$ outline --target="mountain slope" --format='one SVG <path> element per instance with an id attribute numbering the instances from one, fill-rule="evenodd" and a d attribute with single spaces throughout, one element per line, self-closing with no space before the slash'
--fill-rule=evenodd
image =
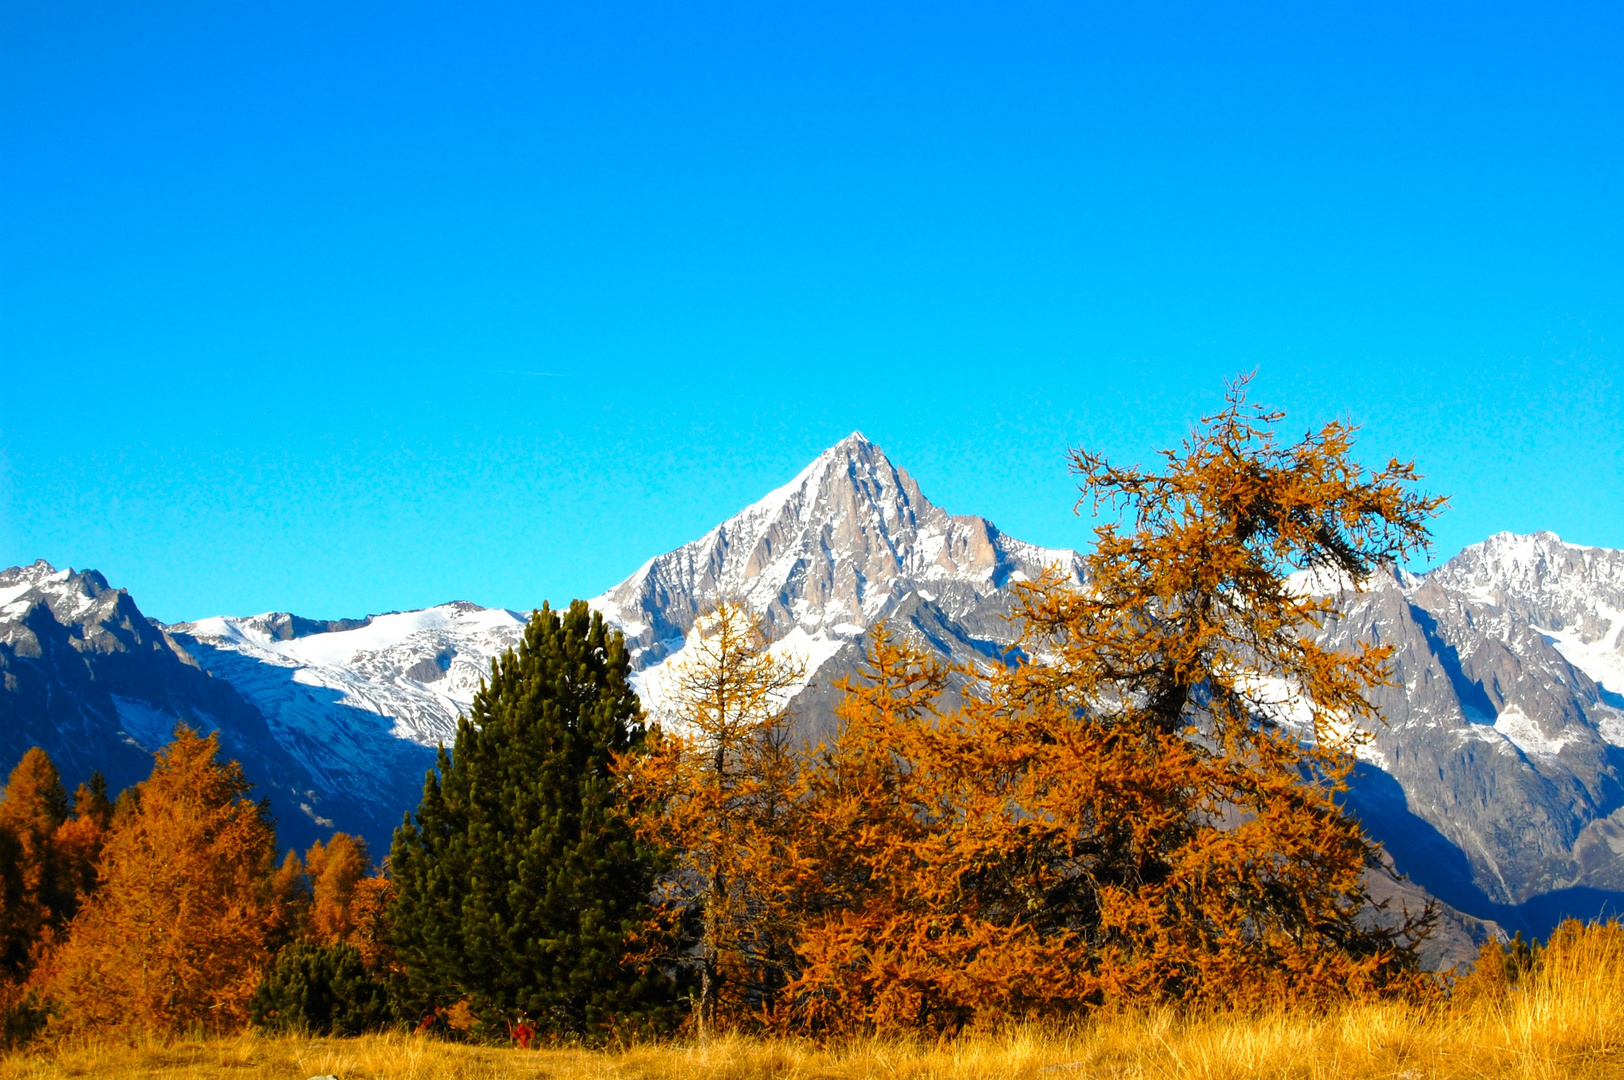
<path id="1" fill-rule="evenodd" d="M 1621 553 L 1568 546 L 1549 533 L 1525 538 L 1503 534 L 1467 549 L 1426 576 L 1381 576 L 1365 594 L 1346 597 L 1345 617 L 1326 626 L 1321 640 L 1344 647 L 1361 638 L 1393 644 L 1395 685 L 1374 693 L 1386 721 L 1361 768 L 1352 803 L 1404 870 L 1432 892 L 1479 916 L 1542 931 L 1563 915 L 1595 916 L 1624 902 L 1624 719 L 1615 694 L 1569 657 L 1579 654 L 1597 674 L 1606 675 L 1611 661 L 1603 653 Z"/>
<path id="2" fill-rule="evenodd" d="M 1349 802 L 1414 882 L 1472 915 L 1543 932 L 1562 914 L 1596 915 L 1624 899 L 1624 553 L 1569 545 L 1545 534 L 1491 537 L 1424 575 L 1380 575 L 1319 633 L 1333 647 L 1363 638 L 1394 644 L 1396 685 L 1375 694 L 1387 721 L 1363 756 Z M 515 612 L 459 604 L 327 623 L 282 612 L 156 627 L 94 571 L 58 573 L 43 563 L 0 573 L 0 751 L 14 760 L 34 741 L 46 746 L 74 780 L 102 767 L 118 785 L 140 777 L 176 718 L 215 729 L 278 808 L 285 830 L 312 834 L 329 822 L 366 835 L 380 851 L 401 814 L 416 803 L 435 743 L 448 741 L 492 659 L 517 642 L 524 620 Z M 866 637 L 879 621 L 943 659 L 982 667 L 998 662 L 1017 635 L 1007 620 L 1011 585 L 1054 569 L 1073 583 L 1082 580 L 1078 554 L 1014 541 L 981 517 L 951 515 L 928 501 L 913 479 L 858 433 L 826 450 L 794 479 L 690 543 L 655 558 L 592 602 L 628 636 L 646 705 L 660 711 L 665 665 L 679 655 L 696 616 L 721 601 L 740 601 L 760 612 L 776 646 L 805 656 L 812 670 L 795 702 L 802 733 L 815 740 L 832 729 L 837 680 L 855 671 Z"/>
<path id="3" fill-rule="evenodd" d="M 514 612 L 457 602 L 418 611 L 325 622 L 277 612 L 242 618 L 216 617 L 166 628 L 207 673 L 230 685 L 257 710 L 275 743 L 311 778 L 312 789 L 368 811 L 364 834 L 376 853 L 387 852 L 394 827 L 420 799 L 425 772 L 433 766 L 434 746 L 453 743 L 458 716 L 466 712 L 492 661 L 519 641 L 525 620 Z"/>
<path id="4" fill-rule="evenodd" d="M 241 762 L 261 795 L 270 799 L 283 841 L 303 845 L 337 827 L 377 836 L 398 815 L 398 798 L 358 800 L 328 789 L 288 754 L 258 711 L 227 681 L 211 678 L 177 640 L 145 617 L 125 590 L 113 588 L 96 572 L 57 571 L 44 561 L 0 572 L 0 759 L 8 769 L 31 745 L 47 749 L 70 788 L 99 768 L 116 791 L 144 779 L 151 770 L 152 753 L 167 742 L 177 722 L 220 733 L 224 754 Z"/>

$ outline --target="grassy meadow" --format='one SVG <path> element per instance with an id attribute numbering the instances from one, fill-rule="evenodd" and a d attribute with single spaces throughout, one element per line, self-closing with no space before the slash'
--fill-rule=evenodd
<path id="1" fill-rule="evenodd" d="M 1393 1003 L 1355 1005 L 1320 1014 L 1188 1015 L 1159 1011 L 1101 1015 L 1067 1030 L 1016 1027 L 1000 1032 L 973 1032 L 943 1042 L 878 1039 L 831 1043 L 731 1035 L 706 1042 L 676 1041 L 601 1050 L 512 1048 L 463 1045 L 403 1034 L 344 1039 L 257 1035 L 144 1041 L 74 1038 L 43 1042 L 0 1060 L 0 1080 L 61 1077 L 285 1080 L 332 1074 L 344 1079 L 473 1080 L 508 1077 L 675 1080 L 773 1078 L 1083 1078 L 1087 1077 L 1240 1080 L 1244 1078 L 1521 1078 L 1555 1080 L 1624 1076 L 1624 951 L 1617 932 L 1587 934 L 1589 947 L 1550 956 L 1522 986 L 1424 1006 Z"/>

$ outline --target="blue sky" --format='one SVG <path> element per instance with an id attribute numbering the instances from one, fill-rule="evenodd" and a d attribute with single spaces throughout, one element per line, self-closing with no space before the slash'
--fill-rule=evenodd
<path id="1" fill-rule="evenodd" d="M 1040 544 L 1085 546 L 1063 451 L 1082 444 L 1141 461 L 1219 401 L 1224 378 L 1257 367 L 1256 397 L 1288 408 L 1297 427 L 1344 415 L 1364 424 L 1363 457 L 1411 456 L 1454 504 L 1435 529 L 1441 556 L 1499 530 L 1551 529 L 1576 542 L 1624 548 L 1624 70 L 1619 6 L 1373 5 L 683 4 L 169 3 L 0 5 L 0 566 L 35 560 L 100 569 L 164 620 L 279 609 L 328 618 L 463 599 L 514 607 L 596 593 L 787 479 L 823 447 L 859 428 L 918 477 L 932 500 Z"/>

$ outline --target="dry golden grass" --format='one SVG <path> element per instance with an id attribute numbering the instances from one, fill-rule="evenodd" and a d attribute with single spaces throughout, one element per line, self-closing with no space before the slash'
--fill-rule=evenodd
<path id="1" fill-rule="evenodd" d="M 724 1037 L 703 1045 L 678 1042 L 601 1051 L 508 1049 L 457 1045 L 406 1035 L 329 1039 L 260 1036 L 125 1043 L 65 1040 L 0 1059 L 0 1080 L 59 1077 L 286 1080 L 334 1073 L 343 1080 L 382 1078 L 453 1080 L 544 1077 L 554 1080 L 743 1080 L 749 1078 L 920 1080 L 927 1078 L 1166 1078 L 1170 1080 L 1316 1080 L 1326 1078 L 1592 1080 L 1624 1074 L 1624 935 L 1615 926 L 1612 933 L 1587 933 L 1581 947 L 1550 955 L 1531 984 L 1502 998 L 1425 1008 L 1394 1003 L 1356 1006 L 1321 1016 L 1182 1017 L 1167 1011 L 1102 1017 L 1067 1031 L 1027 1028 L 968 1035 L 942 1044 L 881 1038 L 826 1045 L 791 1039 Z"/>

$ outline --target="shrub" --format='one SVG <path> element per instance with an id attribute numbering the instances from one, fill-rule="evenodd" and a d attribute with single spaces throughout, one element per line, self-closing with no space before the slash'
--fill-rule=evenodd
<path id="1" fill-rule="evenodd" d="M 320 1034 L 351 1035 L 378 1030 L 391 1024 L 396 1017 L 388 987 L 366 971 L 359 949 L 347 943 L 320 945 L 304 940 L 284 948 L 254 994 L 249 1006 L 253 1024 L 275 1030 L 301 1030 Z"/>

